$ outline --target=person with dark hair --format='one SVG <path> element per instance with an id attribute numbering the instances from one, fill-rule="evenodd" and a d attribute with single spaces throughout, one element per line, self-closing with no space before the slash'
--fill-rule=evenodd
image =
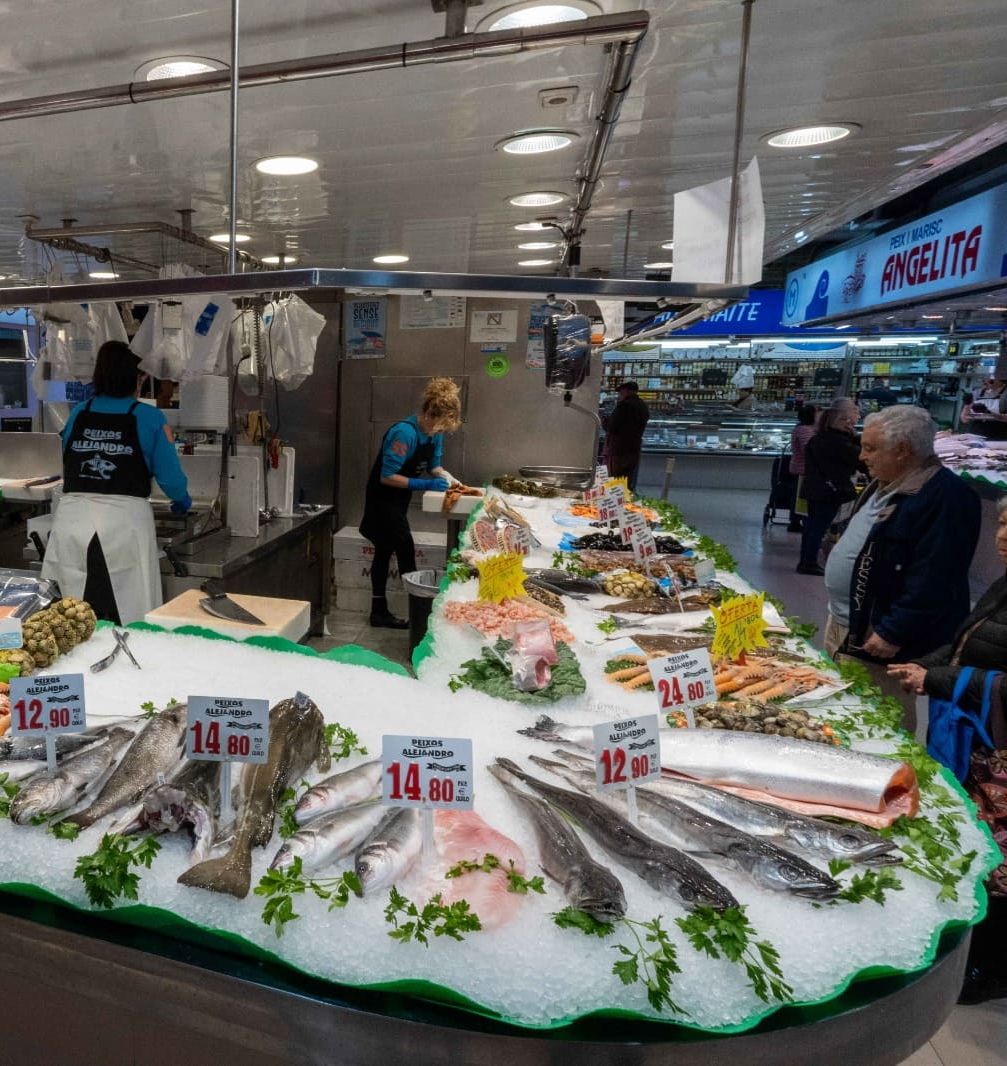
<path id="1" fill-rule="evenodd" d="M 82 598 L 91 604 L 98 617 L 123 625 L 137 620 L 162 602 L 160 573 L 152 510 L 148 501 L 152 475 L 172 502 L 172 513 L 185 514 L 193 505 L 164 412 L 137 399 L 142 378 L 138 357 L 122 341 L 107 341 L 98 351 L 93 377 L 94 397 L 74 407 L 63 431 L 63 485 L 45 555 L 42 576 L 57 581 L 62 595 Z"/>
<path id="2" fill-rule="evenodd" d="M 791 453 L 789 461 L 789 472 L 798 478 L 795 488 L 795 497 L 788 528 L 789 532 L 802 532 L 801 514 L 806 514 L 807 502 L 803 492 L 803 480 L 805 473 L 805 451 L 808 443 L 817 430 L 817 408 L 811 404 L 803 404 L 797 411 L 798 423 L 791 433 Z M 803 509 L 799 514 L 797 508 L 803 503 Z"/>
<path id="3" fill-rule="evenodd" d="M 606 433 L 605 456 L 609 474 L 611 478 L 627 477 L 630 490 L 635 491 L 639 470 L 643 434 L 649 420 L 649 407 L 638 395 L 638 384 L 634 381 L 623 381 L 618 388 L 618 399 L 613 411 L 602 419 Z"/>

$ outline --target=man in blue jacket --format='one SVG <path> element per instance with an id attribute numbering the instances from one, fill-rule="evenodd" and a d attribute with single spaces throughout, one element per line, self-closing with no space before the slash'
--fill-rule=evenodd
<path id="1" fill-rule="evenodd" d="M 830 610 L 824 641 L 826 651 L 835 658 L 854 658 L 863 662 L 877 687 L 903 701 L 903 726 L 915 730 L 915 696 L 903 694 L 886 672 L 888 663 L 914 660 L 949 642 L 970 608 L 968 573 L 979 535 L 982 513 L 977 495 L 957 476 L 943 467 L 933 451 L 934 426 L 928 413 L 920 408 L 898 404 L 871 415 L 865 420 L 860 456 L 873 480 L 860 497 L 846 530 L 830 554 L 824 574 Z"/>

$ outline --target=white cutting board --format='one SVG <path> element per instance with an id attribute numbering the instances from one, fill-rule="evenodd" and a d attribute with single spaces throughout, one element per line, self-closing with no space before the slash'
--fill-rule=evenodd
<path id="1" fill-rule="evenodd" d="M 146 614 L 144 621 L 168 629 L 194 625 L 240 640 L 253 636 L 279 636 L 295 642 L 300 641 L 309 631 L 311 604 L 307 601 L 261 597 L 237 593 L 229 593 L 230 598 L 266 623 L 261 626 L 244 624 L 219 618 L 203 610 L 198 602 L 208 595 L 199 589 L 190 589 Z"/>

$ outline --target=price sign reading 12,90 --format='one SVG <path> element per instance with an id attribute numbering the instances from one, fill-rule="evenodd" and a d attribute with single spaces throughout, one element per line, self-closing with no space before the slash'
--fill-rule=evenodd
<path id="1" fill-rule="evenodd" d="M 387 806 L 400 807 L 471 809 L 473 805 L 472 739 L 441 737 L 419 737 L 384 735 L 382 742 L 382 803 Z"/>
<path id="2" fill-rule="evenodd" d="M 630 788 L 660 776 L 660 740 L 658 715 L 647 715 L 594 725 L 597 785 L 600 790 L 607 791 Z"/>
<path id="3" fill-rule="evenodd" d="M 58 674 L 54 675 L 26 678 L 14 677 L 9 681 L 9 693 L 11 712 L 11 735 L 16 736 L 83 732 L 86 727 L 86 717 L 83 674 Z"/>
<path id="4" fill-rule="evenodd" d="M 186 754 L 188 758 L 205 761 L 230 761 L 260 763 L 267 763 L 269 740 L 269 700 L 226 697 L 210 697 L 190 696 L 188 700 Z"/>

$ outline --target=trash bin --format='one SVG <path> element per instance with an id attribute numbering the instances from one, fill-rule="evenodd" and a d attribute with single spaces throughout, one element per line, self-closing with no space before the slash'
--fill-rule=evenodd
<path id="1" fill-rule="evenodd" d="M 409 644 L 411 653 L 419 645 L 426 633 L 433 602 L 439 590 L 439 586 L 443 571 L 428 568 L 401 575 L 408 597 Z"/>

